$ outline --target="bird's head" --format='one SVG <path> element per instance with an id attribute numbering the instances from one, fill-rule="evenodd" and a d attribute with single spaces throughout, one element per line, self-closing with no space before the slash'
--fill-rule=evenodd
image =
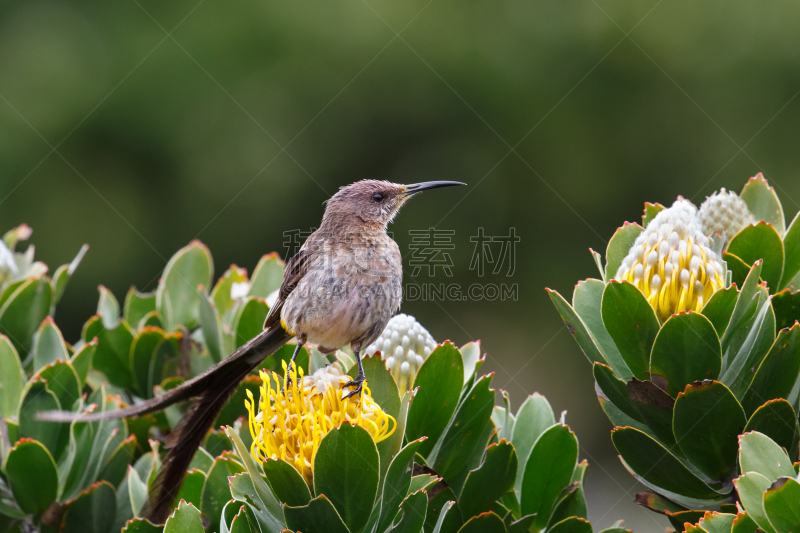
<path id="1" fill-rule="evenodd" d="M 378 226 L 384 228 L 393 220 L 402 205 L 412 196 L 422 191 L 435 188 L 466 184 L 454 181 L 433 181 L 407 185 L 397 184 L 386 181 L 376 180 L 362 180 L 341 188 L 337 193 L 328 200 L 323 222 L 334 223 L 341 221 L 360 219 L 364 224 Z"/>

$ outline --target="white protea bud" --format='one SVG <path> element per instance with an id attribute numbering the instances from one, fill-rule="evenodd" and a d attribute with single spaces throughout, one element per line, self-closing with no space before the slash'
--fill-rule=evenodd
<path id="1" fill-rule="evenodd" d="M 707 198 L 699 208 L 698 215 L 701 225 L 702 232 L 707 235 L 717 233 L 730 239 L 748 225 L 755 222 L 755 218 L 744 201 L 734 192 L 722 188 Z"/>
<path id="2" fill-rule="evenodd" d="M 616 274 L 615 279 L 629 281 L 642 291 L 655 310 L 659 320 L 663 322 L 673 313 L 690 310 L 700 311 L 713 292 L 725 286 L 725 271 L 721 258 L 711 247 L 711 241 L 701 230 L 696 207 L 680 197 L 671 207 L 658 213 L 636 239 Z"/>
<path id="3" fill-rule="evenodd" d="M 414 317 L 404 314 L 398 314 L 391 319 L 384 330 L 376 340 L 364 350 L 364 355 L 372 355 L 379 350 L 402 393 L 412 386 L 417 371 L 427 357 L 436 346 L 436 342 L 430 334 Z"/>

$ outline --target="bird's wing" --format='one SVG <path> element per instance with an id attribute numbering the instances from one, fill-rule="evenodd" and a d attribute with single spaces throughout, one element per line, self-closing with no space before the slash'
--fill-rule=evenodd
<path id="1" fill-rule="evenodd" d="M 264 324 L 264 329 L 267 329 L 280 322 L 280 317 L 282 308 L 288 296 L 296 287 L 301 279 L 308 271 L 309 266 L 313 253 L 314 246 L 309 244 L 313 237 L 309 238 L 300 250 L 287 262 L 283 280 L 278 294 L 278 298 L 274 304 L 270 309 Z"/>

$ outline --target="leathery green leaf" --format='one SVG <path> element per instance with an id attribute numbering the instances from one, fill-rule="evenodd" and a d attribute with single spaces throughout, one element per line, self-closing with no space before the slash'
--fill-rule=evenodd
<path id="1" fill-rule="evenodd" d="M 0 334 L 6 335 L 12 342 L 23 360 L 26 358 L 32 347 L 34 333 L 50 311 L 52 294 L 52 287 L 45 277 L 27 279 L 17 286 L 12 293 L 0 304 Z"/>
<path id="2" fill-rule="evenodd" d="M 783 269 L 784 255 L 783 243 L 779 234 L 773 226 L 765 222 L 758 222 L 757 224 L 747 226 L 735 235 L 728 246 L 728 253 L 736 256 L 749 265 L 762 258 L 763 262 L 761 278 L 767 282 L 771 292 L 778 292 Z"/>
<path id="3" fill-rule="evenodd" d="M 8 418 L 17 414 L 21 393 L 26 381 L 21 361 L 17 352 L 13 345 L 5 335 L 0 335 L 0 418 Z"/>
<path id="4" fill-rule="evenodd" d="M 30 439 L 21 439 L 9 452 L 5 468 L 5 473 L 15 500 L 22 510 L 28 513 L 43 513 L 56 498 L 58 487 L 58 475 L 55 462 L 51 454 L 40 442 Z"/>
<path id="5" fill-rule="evenodd" d="M 593 278 L 578 282 L 573 293 L 573 308 L 585 325 L 595 345 L 599 349 L 607 363 L 620 378 L 626 381 L 632 377 L 632 375 L 613 340 L 605 328 L 602 318 L 602 297 L 605 285 L 602 281 Z"/>
<path id="6" fill-rule="evenodd" d="M 797 415 L 789 402 L 784 399 L 775 399 L 767 402 L 755 410 L 745 426 L 744 433 L 755 431 L 765 434 L 779 445 L 787 450 L 795 448 L 798 436 Z"/>
<path id="7" fill-rule="evenodd" d="M 722 359 L 721 345 L 714 327 L 708 318 L 696 312 L 683 312 L 671 316 L 664 324 L 656 337 L 650 358 L 650 379 L 674 398 L 694 381 L 713 380 L 719 377 Z"/>
<path id="8" fill-rule="evenodd" d="M 136 326 L 149 313 L 156 311 L 156 302 L 155 293 L 141 293 L 131 286 L 126 296 L 123 309 L 123 318 L 127 321 L 129 325 Z"/>
<path id="9" fill-rule="evenodd" d="M 639 381 L 634 378 L 627 383 L 628 394 L 632 404 L 655 436 L 665 444 L 671 447 L 675 445 L 675 439 L 672 426 L 674 404 L 675 400 L 664 391 L 651 381 Z"/>
<path id="10" fill-rule="evenodd" d="M 699 532 L 716 533 L 730 533 L 734 519 L 736 518 L 736 515 L 731 513 L 715 512 L 706 512 L 703 517 L 698 521 L 697 526 L 700 528 Z"/>
<path id="11" fill-rule="evenodd" d="M 602 315 L 604 324 L 615 343 L 632 374 L 639 379 L 646 379 L 646 375 L 649 369 L 650 355 L 656 335 L 660 327 L 655 312 L 639 289 L 627 281 L 622 282 L 613 280 L 607 284 L 603 294 L 602 305 Z"/>
<path id="12" fill-rule="evenodd" d="M 280 459 L 273 459 L 269 458 L 264 461 L 262 466 L 271 488 L 278 500 L 286 505 L 297 506 L 307 505 L 311 499 L 311 494 L 308 486 L 302 476 L 295 467 L 287 462 Z"/>
<path id="13" fill-rule="evenodd" d="M 743 188 L 739 196 L 747 205 L 756 220 L 765 221 L 771 224 L 775 227 L 779 234 L 783 234 L 785 230 L 785 222 L 783 210 L 780 202 L 773 188 L 769 186 L 762 173 L 759 172 L 756 176 L 750 178 Z"/>
<path id="14" fill-rule="evenodd" d="M 772 299 L 772 303 L 776 318 L 776 328 L 778 330 L 791 327 L 795 322 L 800 321 L 800 291 L 792 293 L 787 289 L 774 295 Z"/>
<path id="15" fill-rule="evenodd" d="M 587 520 L 577 517 L 570 517 L 554 525 L 547 531 L 550 533 L 591 533 L 592 530 L 591 523 Z"/>
<path id="16" fill-rule="evenodd" d="M 45 422 L 37 420 L 35 414 L 40 411 L 60 410 L 61 406 L 56 395 L 51 391 L 40 377 L 35 376 L 25 387 L 22 393 L 19 416 L 19 437 L 35 439 L 44 445 L 54 457 L 59 457 L 61 452 L 67 444 L 69 425 L 60 423 Z"/>
<path id="17" fill-rule="evenodd" d="M 358 531 L 368 520 L 378 488 L 379 478 L 379 458 L 376 446 L 372 438 L 365 429 L 349 424 L 344 424 L 338 428 L 333 429 L 322 439 L 314 459 L 314 482 L 315 494 L 326 495 L 331 501 L 350 531 Z M 461 383 L 462 375 L 459 371 L 458 380 Z"/>
<path id="18" fill-rule="evenodd" d="M 191 504 L 181 501 L 178 506 L 169 517 L 164 527 L 164 533 L 204 533 L 201 515 L 200 511 Z"/>
<path id="19" fill-rule="evenodd" d="M 757 472 L 752 471 L 744 474 L 733 481 L 737 491 L 740 500 L 748 515 L 762 531 L 769 533 L 776 533 L 765 513 L 763 502 L 763 498 L 764 492 L 771 486 L 771 481 L 766 477 Z"/>
<path id="20" fill-rule="evenodd" d="M 134 336 L 132 331 L 127 322 L 121 321 L 112 329 L 106 329 L 100 316 L 96 315 L 85 324 L 82 335 L 85 342 L 89 342 L 95 338 L 99 339 L 93 360 L 93 366 L 107 377 L 110 383 L 121 388 L 130 388 L 133 384 L 133 379 L 130 369 L 130 351 Z"/>
<path id="21" fill-rule="evenodd" d="M 417 450 L 424 440 L 424 437 L 408 444 L 395 456 L 389 467 L 383 484 L 380 514 L 378 522 L 378 531 L 385 531 L 391 525 L 401 503 L 409 492 L 413 471 L 414 458 Z M 427 497 L 425 501 L 427 507 Z"/>
<path id="22" fill-rule="evenodd" d="M 600 363 L 594 363 L 593 372 L 597 388 L 604 397 L 621 411 L 628 416 L 640 422 L 644 422 L 640 415 L 631 402 L 629 397 L 626 383 L 617 377 L 609 367 Z"/>
<path id="23" fill-rule="evenodd" d="M 730 533 L 756 533 L 757 525 L 748 514 L 745 510 L 742 512 L 738 513 L 732 524 Z"/>
<path id="24" fill-rule="evenodd" d="M 203 334 L 203 338 L 211 356 L 215 363 L 220 361 L 224 355 L 225 349 L 223 345 L 222 328 L 222 322 L 219 314 L 211 298 L 207 296 L 202 288 L 198 288 L 198 318 Z"/>
<path id="25" fill-rule="evenodd" d="M 712 499 L 720 495 L 685 467 L 670 451 L 645 433 L 634 428 L 627 427 L 623 428 L 619 427 L 612 430 L 612 441 L 615 447 L 630 470 L 648 482 L 671 492 L 692 498 L 703 499 Z"/>
<path id="26" fill-rule="evenodd" d="M 739 293 L 737 287 L 732 286 L 715 291 L 704 306 L 701 312 L 704 316 L 710 320 L 714 327 L 718 337 L 722 337 L 730 321 Z"/>
<path id="27" fill-rule="evenodd" d="M 800 495 L 800 483 L 792 477 L 782 477 L 775 481 L 764 494 L 763 499 L 764 510 L 772 526 L 780 533 L 788 533 L 800 531 Z"/>
<path id="28" fill-rule="evenodd" d="M 490 444 L 486 451 L 484 459 L 480 466 L 469 473 L 459 496 L 459 503 L 462 508 L 467 509 L 474 514 L 480 513 L 490 510 L 494 502 L 507 492 L 513 490 L 518 466 L 518 460 L 512 444 L 503 440 L 496 444 Z"/>
<path id="29" fill-rule="evenodd" d="M 46 365 L 37 372 L 37 376 L 44 380 L 47 384 L 48 389 L 55 394 L 62 409 L 68 410 L 72 409 L 74 403 L 80 398 L 81 390 L 81 385 L 79 377 L 74 368 L 66 360 L 58 360 Z"/>
<path id="30" fill-rule="evenodd" d="M 534 528 L 538 530 L 543 528 L 547 525 L 552 507 L 562 489 L 569 484 L 577 461 L 578 453 L 578 440 L 566 425 L 556 424 L 544 432 L 537 440 L 525 464 L 520 497 L 520 507 L 522 515 L 536 514 L 537 518 L 534 522 Z"/>
<path id="31" fill-rule="evenodd" d="M 114 522 L 116 513 L 116 497 L 114 487 L 106 481 L 100 481 L 90 486 L 87 490 L 82 492 L 75 498 L 65 503 L 60 532 L 65 533 L 105 533 L 109 531 Z"/>
<path id="32" fill-rule="evenodd" d="M 191 469 L 186 474 L 175 504 L 176 506 L 181 499 L 199 508 L 202 504 L 202 489 L 205 483 L 206 475 L 203 471 L 196 469 Z"/>
<path id="33" fill-rule="evenodd" d="M 406 497 L 400 505 L 401 514 L 399 520 L 394 527 L 389 530 L 392 533 L 421 533 L 425 522 L 428 500 L 425 491 L 420 490 Z"/>
<path id="34" fill-rule="evenodd" d="M 48 316 L 44 319 L 39 327 L 33 347 L 33 369 L 38 370 L 45 366 L 58 360 L 67 360 L 69 356 L 64 338 L 52 318 Z"/>
<path id="35" fill-rule="evenodd" d="M 223 506 L 231 499 L 231 494 L 229 486 L 228 477 L 244 471 L 239 463 L 228 457 L 222 456 L 216 458 L 212 466 L 207 475 L 205 483 L 203 487 L 201 496 L 203 513 L 208 515 L 212 524 L 219 524 Z"/>
<path id="36" fill-rule="evenodd" d="M 217 281 L 211 293 L 211 297 L 220 315 L 224 315 L 234 304 L 235 302 L 231 295 L 231 289 L 234 283 L 240 283 L 247 282 L 247 270 L 236 265 L 232 265 Z"/>
<path id="37" fill-rule="evenodd" d="M 470 518 L 458 531 L 458 533 L 506 533 L 506 527 L 503 521 L 498 515 L 493 512 L 487 512 Z"/>
<path id="38" fill-rule="evenodd" d="M 562 319 L 570 334 L 576 341 L 584 353 L 591 363 L 600 362 L 604 364 L 608 364 L 589 332 L 587 327 L 569 303 L 556 291 L 546 288 L 549 297 Z"/>
<path id="39" fill-rule="evenodd" d="M 165 321 L 169 331 L 174 331 L 180 324 L 190 329 L 196 326 L 198 322 L 199 305 L 198 286 L 210 287 L 213 274 L 213 262 L 208 248 L 198 241 L 194 241 L 174 254 L 167 264 L 156 291 L 156 308 Z"/>
<path id="40" fill-rule="evenodd" d="M 766 477 L 770 483 L 783 476 L 793 477 L 796 475 L 790 459 L 784 450 L 767 436 L 758 432 L 750 432 L 739 436 L 739 460 L 742 472 L 756 472 Z"/>
<path id="41" fill-rule="evenodd" d="M 415 378 L 414 387 L 419 389 L 410 404 L 406 425 L 406 437 L 410 440 L 416 440 L 423 436 L 428 437 L 419 450 L 420 455 L 427 456 L 431 451 L 443 432 L 456 409 L 463 383 L 463 361 L 460 353 L 452 343 L 446 342 L 434 349 L 421 366 Z"/>
<path id="42" fill-rule="evenodd" d="M 72 355 L 70 362 L 79 377 L 81 390 L 82 390 L 92 366 L 93 359 L 98 343 L 96 339 L 93 339 L 86 343 Z"/>
<path id="43" fill-rule="evenodd" d="M 622 227 L 618 228 L 608 242 L 606 253 L 605 278 L 609 280 L 615 277 L 618 270 L 623 260 L 628 253 L 632 245 L 635 240 L 643 230 L 643 227 L 636 223 L 625 222 Z"/>
<path id="44" fill-rule="evenodd" d="M 766 356 L 758 367 L 744 396 L 742 403 L 745 409 L 749 414 L 766 401 L 775 398 L 788 398 L 800 369 L 800 324 L 795 324 L 792 328 L 779 331 L 777 337 Z"/>
<path id="45" fill-rule="evenodd" d="M 738 449 L 737 437 L 744 429 L 746 422 L 745 413 L 731 391 L 723 384 L 717 381 L 708 380 L 688 385 L 684 391 L 678 395 L 674 408 L 673 430 L 678 445 L 689 460 L 711 479 L 717 480 L 723 478 L 735 469 Z"/>
<path id="46" fill-rule="evenodd" d="M 297 507 L 287 505 L 283 507 L 287 526 L 293 531 L 301 531 L 305 533 L 350 533 L 334 506 L 324 493 L 310 501 L 308 505 Z"/>
<path id="47" fill-rule="evenodd" d="M 283 279 L 284 271 L 284 263 L 280 259 L 276 251 L 262 256 L 254 270 L 248 295 L 261 298 L 265 298 L 275 291 L 279 289 Z"/>
<path id="48" fill-rule="evenodd" d="M 515 489 L 518 498 L 521 490 L 525 465 L 536 441 L 546 430 L 555 424 L 555 418 L 552 408 L 544 396 L 538 393 L 534 393 L 525 400 L 518 410 L 511 438 L 518 460 L 518 466 L 515 483 Z"/>
<path id="49" fill-rule="evenodd" d="M 265 319 L 269 311 L 269 308 L 264 299 L 251 296 L 243 302 L 234 321 L 233 329 L 235 336 L 235 344 L 237 348 L 243 345 L 251 339 L 262 332 Z"/>
<path id="50" fill-rule="evenodd" d="M 784 262 L 784 270 L 781 282 L 781 289 L 788 287 L 793 279 L 800 271 L 800 212 L 798 212 L 783 237 L 785 257 Z"/>

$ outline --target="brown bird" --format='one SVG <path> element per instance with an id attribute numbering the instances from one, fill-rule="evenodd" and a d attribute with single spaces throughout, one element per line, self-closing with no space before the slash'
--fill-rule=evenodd
<path id="1" fill-rule="evenodd" d="M 37 418 L 56 422 L 89 421 L 138 416 L 160 410 L 172 404 L 199 396 L 167 440 L 168 451 L 142 514 L 154 523 L 164 523 L 173 508 L 186 471 L 195 453 L 223 406 L 242 380 L 265 359 L 293 337 L 298 338 L 292 361 L 306 342 L 316 344 L 322 353 L 330 353 L 348 344 L 354 352 L 358 366 L 358 376 L 344 386 L 353 388 L 347 396 L 359 394 L 365 379 L 360 352 L 380 335 L 392 315 L 400 306 L 402 295 L 402 262 L 398 246 L 385 230 L 400 208 L 412 195 L 428 189 L 466 184 L 452 181 L 435 181 L 404 185 L 375 180 L 363 180 L 342 188 L 328 200 L 321 225 L 305 242 L 298 253 L 288 261 L 277 301 L 270 310 L 264 325 L 264 331 L 215 366 L 160 396 L 133 406 L 114 411 L 83 415 L 64 411 L 39 412 Z"/>

